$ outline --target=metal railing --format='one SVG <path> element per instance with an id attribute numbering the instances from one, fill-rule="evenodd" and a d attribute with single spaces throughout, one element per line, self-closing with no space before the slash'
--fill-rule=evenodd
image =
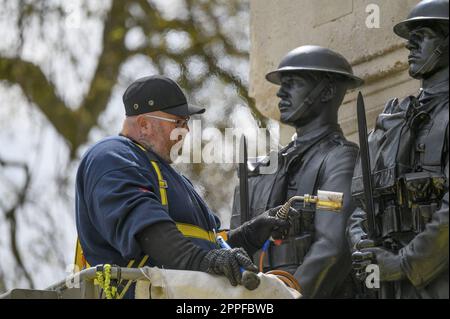
<path id="1" fill-rule="evenodd" d="M 73 274 L 58 282 L 42 290 L 32 289 L 14 289 L 4 294 L 0 295 L 0 299 L 99 299 L 101 295 L 101 289 L 93 283 L 96 277 L 97 267 L 92 267 Z M 133 281 L 142 280 L 149 280 L 139 268 L 128 268 L 115 266 L 111 266 L 111 279 L 116 280 L 129 280 Z"/>

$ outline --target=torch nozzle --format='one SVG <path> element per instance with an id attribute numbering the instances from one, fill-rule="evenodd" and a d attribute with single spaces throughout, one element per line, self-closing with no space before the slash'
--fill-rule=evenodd
<path id="1" fill-rule="evenodd" d="M 287 220 L 289 210 L 293 202 L 298 201 L 302 201 L 305 207 L 308 202 L 316 205 L 316 209 L 321 209 L 335 212 L 339 212 L 342 208 L 343 204 L 343 193 L 318 190 L 317 196 L 307 194 L 303 196 L 296 196 L 292 197 L 280 208 L 276 214 L 276 217 Z"/>

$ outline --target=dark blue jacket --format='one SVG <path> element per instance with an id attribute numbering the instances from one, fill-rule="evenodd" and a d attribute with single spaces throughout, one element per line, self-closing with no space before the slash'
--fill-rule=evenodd
<path id="1" fill-rule="evenodd" d="M 163 221 L 171 221 L 182 227 L 211 232 L 220 227 L 220 222 L 196 192 L 189 180 L 176 171 L 153 152 L 145 152 L 128 138 L 120 136 L 105 138 L 90 148 L 81 160 L 76 179 L 76 221 L 79 238 L 87 261 L 91 266 L 106 263 L 126 266 L 131 259 L 141 260 L 144 255 L 136 239 L 136 235 L 147 226 Z M 163 177 L 167 184 L 168 209 L 161 204 L 159 183 L 157 175 L 150 161 L 157 161 Z M 212 240 L 199 239 L 194 236 L 189 239 L 207 251 L 216 247 Z M 146 265 L 152 265 L 151 255 Z"/>

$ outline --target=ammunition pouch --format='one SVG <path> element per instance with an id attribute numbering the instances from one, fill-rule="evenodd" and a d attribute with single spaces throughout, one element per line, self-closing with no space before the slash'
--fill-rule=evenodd
<path id="1" fill-rule="evenodd" d="M 440 203 L 444 195 L 447 191 L 447 181 L 443 174 L 427 172 L 416 172 L 404 174 L 394 183 L 388 183 L 382 187 L 377 188 L 374 192 L 377 204 L 376 206 L 377 210 L 376 217 L 378 234 L 382 239 L 391 238 L 401 241 L 409 234 L 413 236 L 423 231 L 426 224 L 430 222 L 433 214 L 440 207 Z M 364 208 L 364 202 L 362 194 L 355 194 L 354 198 L 358 201 L 360 206 Z M 379 180 L 375 175 L 373 180 Z"/>
<path id="2" fill-rule="evenodd" d="M 395 201 L 385 201 L 381 200 L 380 208 L 381 212 L 382 237 L 393 237 L 396 233 L 407 232 L 411 232 L 417 234 L 423 231 L 426 224 L 430 222 L 433 214 L 440 207 L 440 203 L 446 191 L 446 178 L 441 174 L 426 172 L 407 173 L 400 177 L 397 182 L 397 197 Z"/>
<path id="3" fill-rule="evenodd" d="M 399 203 L 408 207 L 408 208 L 412 208 L 418 205 L 436 202 L 440 202 L 446 191 L 446 177 L 441 174 L 426 172 L 416 172 L 403 175 L 399 180 Z"/>
<path id="4" fill-rule="evenodd" d="M 404 241 L 405 237 L 409 235 L 413 236 L 423 231 L 425 227 L 425 225 L 431 221 L 432 214 L 439 208 L 437 202 L 424 205 L 416 205 L 410 209 L 393 204 L 386 207 L 384 209 L 377 217 L 377 223 L 379 227 L 382 239 L 391 238 L 395 239 L 398 241 Z"/>

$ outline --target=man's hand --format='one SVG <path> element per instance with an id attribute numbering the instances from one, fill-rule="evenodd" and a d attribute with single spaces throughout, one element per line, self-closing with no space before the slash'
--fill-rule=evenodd
<path id="1" fill-rule="evenodd" d="M 292 216 L 299 213 L 295 209 L 291 208 L 288 215 L 288 219 L 286 220 L 276 217 L 276 212 L 283 206 L 278 206 L 267 211 L 253 219 L 249 221 L 240 227 L 244 228 L 247 240 L 255 246 L 259 248 L 263 246 L 264 242 L 271 237 L 274 239 L 284 239 L 287 235 L 289 231 L 291 224 L 289 219 Z"/>
<path id="2" fill-rule="evenodd" d="M 380 247 L 375 247 L 374 242 L 368 239 L 361 239 L 355 246 L 352 255 L 352 266 L 362 278 L 367 266 L 371 264 L 377 264 L 380 272 L 380 281 L 397 281 L 405 278 L 405 276 L 400 265 L 401 263 L 401 258 L 400 256 Z"/>
<path id="3" fill-rule="evenodd" d="M 212 274 L 226 276 L 232 285 L 235 286 L 242 283 L 242 275 L 239 267 L 252 272 L 257 272 L 257 267 L 252 262 L 247 253 L 241 248 L 234 248 L 232 249 L 215 249 L 208 252 L 205 256 L 200 264 L 200 270 Z"/>
<path id="4" fill-rule="evenodd" d="M 299 214 L 295 209 L 291 208 L 288 214 L 288 220 L 281 219 L 276 216 L 276 212 L 283 206 L 278 206 L 263 213 L 235 229 L 231 230 L 228 234 L 228 244 L 233 247 L 242 247 L 251 255 L 259 249 L 261 249 L 265 242 L 267 240 L 271 237 L 274 239 L 282 239 L 288 234 L 290 226 L 291 226 L 290 219 L 294 214 Z"/>
<path id="5" fill-rule="evenodd" d="M 295 209 L 291 207 L 290 208 L 287 216 L 287 220 L 280 219 L 281 218 L 276 217 L 276 213 L 279 211 L 282 206 L 278 206 L 267 211 L 263 214 L 260 216 L 268 214 L 266 218 L 270 218 L 271 217 L 276 219 L 278 223 L 278 225 L 274 225 L 274 228 L 272 229 L 271 236 L 274 239 L 284 239 L 288 236 L 289 230 L 291 226 L 291 220 L 294 216 L 298 216 L 300 213 Z M 280 220 L 284 222 L 283 223 L 279 223 Z M 288 223 L 285 222 L 288 221 Z"/>

